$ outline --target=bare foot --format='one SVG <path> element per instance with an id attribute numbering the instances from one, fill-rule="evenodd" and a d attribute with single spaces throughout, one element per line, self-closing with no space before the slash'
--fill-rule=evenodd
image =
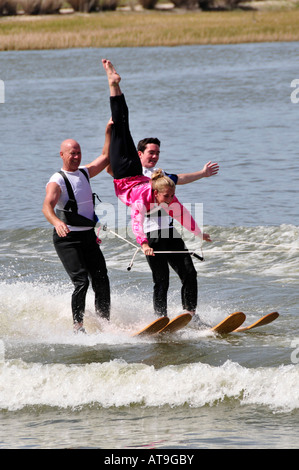
<path id="1" fill-rule="evenodd" d="M 120 76 L 116 71 L 114 67 L 110 61 L 106 59 L 102 59 L 102 63 L 107 75 L 109 86 L 112 91 L 114 87 L 114 93 L 116 92 L 120 92 L 119 84 L 121 80 Z"/>

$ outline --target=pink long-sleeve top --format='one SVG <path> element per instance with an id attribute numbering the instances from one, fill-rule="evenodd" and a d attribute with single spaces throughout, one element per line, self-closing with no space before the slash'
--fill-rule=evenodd
<path id="1" fill-rule="evenodd" d="M 132 229 L 137 241 L 140 245 L 148 241 L 143 230 L 144 217 L 157 205 L 149 178 L 142 175 L 120 179 L 115 179 L 114 182 L 116 196 L 124 203 L 128 206 L 131 206 Z M 178 199 L 174 196 L 172 203 L 168 205 L 166 204 L 160 205 L 170 216 L 176 220 L 185 228 L 196 236 L 201 236 L 201 231 L 197 224 L 188 210 L 180 203 Z"/>

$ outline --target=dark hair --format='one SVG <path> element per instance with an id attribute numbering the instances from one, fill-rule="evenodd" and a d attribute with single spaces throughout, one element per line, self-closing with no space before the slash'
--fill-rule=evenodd
<path id="1" fill-rule="evenodd" d="M 149 138 L 145 138 L 139 141 L 137 146 L 137 150 L 143 152 L 145 151 L 147 145 L 150 144 L 155 144 L 159 146 L 160 148 L 160 141 L 158 138 L 150 137 Z"/>

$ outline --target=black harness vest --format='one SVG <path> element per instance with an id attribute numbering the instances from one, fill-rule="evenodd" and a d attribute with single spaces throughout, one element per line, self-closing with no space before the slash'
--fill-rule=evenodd
<path id="1" fill-rule="evenodd" d="M 95 227 L 98 220 L 98 218 L 94 212 L 93 220 L 90 219 L 78 214 L 78 207 L 71 184 L 63 171 L 59 171 L 58 173 L 61 174 L 64 179 L 68 193 L 69 199 L 65 205 L 64 209 L 56 209 L 56 213 L 57 217 L 68 225 L 77 226 Z M 87 172 L 83 169 L 78 169 L 83 173 L 89 183 L 89 178 Z M 95 196 L 98 196 L 93 192 L 93 205 L 95 205 Z"/>

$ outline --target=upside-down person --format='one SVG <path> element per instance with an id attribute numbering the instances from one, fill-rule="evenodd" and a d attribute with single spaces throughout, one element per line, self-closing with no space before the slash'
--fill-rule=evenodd
<path id="1" fill-rule="evenodd" d="M 202 232 L 189 212 L 179 201 L 175 195 L 175 182 L 165 175 L 163 171 L 157 170 L 150 179 L 142 174 L 142 165 L 130 132 L 128 107 L 119 85 L 121 78 L 109 60 L 103 58 L 102 62 L 107 75 L 110 93 L 110 103 L 113 123 L 111 135 L 110 152 L 110 168 L 114 178 L 115 193 L 122 202 L 131 207 L 132 227 L 136 240 L 140 244 L 144 254 L 148 256 L 155 256 L 154 250 L 149 245 L 143 227 L 144 218 L 157 206 L 161 207 L 184 227 L 202 240 L 211 241 L 209 234 Z M 187 251 L 186 254 L 180 255 L 180 267 L 176 270 L 182 282 L 182 302 L 184 310 L 194 315 L 197 304 L 197 295 L 196 272 L 190 255 Z M 166 315 L 162 308 L 157 314 Z"/>

